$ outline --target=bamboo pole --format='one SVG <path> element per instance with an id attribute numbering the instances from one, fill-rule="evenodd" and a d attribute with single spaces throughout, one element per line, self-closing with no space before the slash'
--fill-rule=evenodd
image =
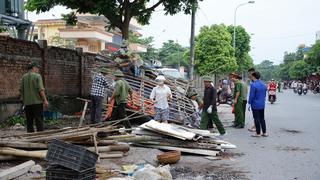
<path id="1" fill-rule="evenodd" d="M 44 159 L 46 155 L 47 151 L 48 150 L 38 151 L 29 151 L 21 150 L 13 148 L 4 147 L 0 147 L 0 154 L 7 155 L 20 156 L 24 157 L 35 158 Z"/>

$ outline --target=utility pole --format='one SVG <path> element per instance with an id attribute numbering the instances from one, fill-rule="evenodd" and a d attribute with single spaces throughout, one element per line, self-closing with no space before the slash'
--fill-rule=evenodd
<path id="1" fill-rule="evenodd" d="M 197 7 L 197 2 L 195 2 L 192 7 L 191 22 L 191 30 L 190 47 L 190 64 L 189 79 L 192 80 L 193 80 L 194 76 L 193 78 L 194 72 L 194 66 L 195 62 L 194 64 L 195 48 L 195 15 Z"/>

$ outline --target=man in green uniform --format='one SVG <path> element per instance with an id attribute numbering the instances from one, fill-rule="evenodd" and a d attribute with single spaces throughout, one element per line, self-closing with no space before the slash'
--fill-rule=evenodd
<path id="1" fill-rule="evenodd" d="M 21 98 L 25 107 L 25 110 L 27 122 L 27 132 L 34 132 L 34 119 L 35 121 L 37 131 L 42 131 L 44 130 L 43 119 L 43 106 L 48 107 L 48 102 L 45 93 L 45 91 L 42 79 L 40 74 L 39 73 L 39 66 L 37 63 L 33 62 L 28 65 L 28 71 L 27 73 L 23 75 L 20 86 L 20 90 Z"/>
<path id="2" fill-rule="evenodd" d="M 231 74 L 230 75 L 230 79 L 235 83 L 234 94 L 234 106 L 235 120 L 234 127 L 237 128 L 244 128 L 245 122 L 243 110 L 243 85 L 241 81 L 240 80 L 240 76 L 234 73 L 233 73 Z"/>
<path id="3" fill-rule="evenodd" d="M 203 110 L 201 116 L 200 128 L 203 129 L 208 129 L 208 125 L 209 121 L 213 121 L 213 122 L 216 126 L 220 134 L 223 135 L 226 133 L 224 128 L 223 125 L 219 119 L 217 112 L 216 100 L 217 98 L 217 91 L 212 85 L 212 78 L 209 76 L 204 76 L 203 79 L 205 85 L 203 103 Z"/>
<path id="4" fill-rule="evenodd" d="M 132 98 L 132 90 L 129 85 L 128 82 L 123 79 L 124 75 L 120 70 L 117 70 L 114 75 L 115 76 L 116 86 L 115 84 L 115 89 L 111 98 L 112 100 L 113 98 L 115 99 L 115 103 L 112 114 L 112 118 L 113 120 L 117 120 L 124 119 L 126 116 L 126 107 L 128 95 L 130 95 L 131 100 L 133 103 Z M 129 121 L 128 120 L 126 120 L 122 122 L 126 129 L 131 129 L 131 125 Z M 130 131 L 129 131 L 127 132 L 132 132 Z"/>

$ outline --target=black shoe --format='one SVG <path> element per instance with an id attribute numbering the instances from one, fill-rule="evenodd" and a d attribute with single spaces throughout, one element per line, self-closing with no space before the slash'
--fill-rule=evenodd
<path id="1" fill-rule="evenodd" d="M 245 127 L 243 126 L 237 126 L 234 128 L 239 129 L 241 129 Z"/>

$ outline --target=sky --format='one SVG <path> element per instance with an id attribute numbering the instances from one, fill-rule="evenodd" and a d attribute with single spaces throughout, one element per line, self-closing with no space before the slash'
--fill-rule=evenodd
<path id="1" fill-rule="evenodd" d="M 236 25 L 240 25 L 244 27 L 249 34 L 252 34 L 251 41 L 251 49 L 250 54 L 256 65 L 264 60 L 270 60 L 277 64 L 281 63 L 285 51 L 294 52 L 301 43 L 309 46 L 315 43 L 316 32 L 320 30 L 320 21 L 316 19 L 320 17 L 319 9 L 320 5 L 320 0 L 255 0 L 255 4 L 247 4 L 238 8 L 236 18 Z M 149 25 L 143 26 L 141 32 L 144 37 L 153 36 L 155 40 L 154 46 L 158 48 L 161 47 L 162 43 L 171 40 L 176 41 L 184 46 L 189 46 L 191 27 L 191 15 L 187 15 L 180 13 L 173 16 L 165 16 L 161 6 L 152 16 Z M 238 0 L 204 0 L 199 3 L 199 8 L 196 15 L 196 22 L 195 31 L 197 35 L 202 26 L 216 24 L 222 24 L 230 25 L 234 23 L 234 13 L 237 6 L 248 1 Z M 62 7 L 58 7 L 46 13 L 42 13 L 38 15 L 34 13 L 29 13 L 28 18 L 33 21 L 40 19 L 59 18 L 61 13 L 66 13 L 69 11 Z"/>

